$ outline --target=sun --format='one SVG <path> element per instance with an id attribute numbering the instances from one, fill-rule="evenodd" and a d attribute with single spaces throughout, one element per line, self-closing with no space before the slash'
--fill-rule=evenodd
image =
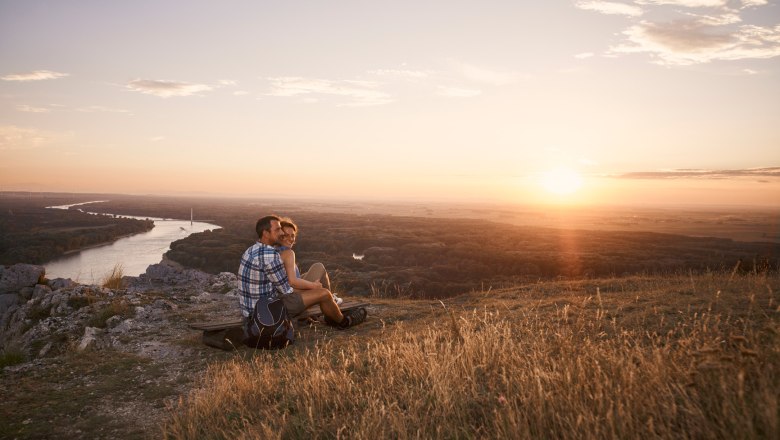
<path id="1" fill-rule="evenodd" d="M 573 194 L 582 187 L 582 177 L 578 172 L 566 167 L 558 167 L 541 174 L 540 184 L 549 192 L 554 194 L 563 196 Z"/>

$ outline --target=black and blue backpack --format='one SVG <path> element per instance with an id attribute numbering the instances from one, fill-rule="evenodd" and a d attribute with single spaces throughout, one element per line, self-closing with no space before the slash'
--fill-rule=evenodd
<path id="1" fill-rule="evenodd" d="M 295 338 L 293 325 L 286 308 L 281 298 L 261 297 L 256 303 L 247 330 L 247 337 L 244 342 L 248 346 L 260 349 L 277 349 L 284 348 L 288 345 L 294 343 Z"/>

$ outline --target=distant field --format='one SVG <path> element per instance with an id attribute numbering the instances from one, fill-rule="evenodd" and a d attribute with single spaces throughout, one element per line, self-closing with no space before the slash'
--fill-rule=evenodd
<path id="1" fill-rule="evenodd" d="M 719 270 L 757 271 L 776 270 L 780 264 L 780 241 L 761 238 L 774 237 L 776 213 L 768 211 L 706 211 L 634 208 L 575 210 L 485 206 L 422 205 L 378 203 L 336 203 L 313 201 L 141 197 L 121 196 L 104 203 L 89 205 L 90 210 L 128 215 L 188 218 L 192 209 L 196 219 L 208 218 L 223 229 L 193 235 L 173 243 L 167 257 L 184 265 L 213 273 L 237 271 L 239 256 L 256 238 L 253 225 L 258 217 L 271 213 L 291 216 L 301 227 L 296 251 L 299 263 L 303 268 L 316 261 L 324 262 L 332 273 L 338 292 L 353 295 L 373 295 L 416 298 L 446 297 L 490 286 L 496 288 L 530 280 L 613 276 L 639 273 L 700 272 Z"/>

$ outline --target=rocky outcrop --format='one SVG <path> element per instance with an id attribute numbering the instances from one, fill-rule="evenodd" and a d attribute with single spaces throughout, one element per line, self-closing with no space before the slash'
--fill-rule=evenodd
<path id="1" fill-rule="evenodd" d="M 154 264 L 149 266 L 144 274 L 140 274 L 139 278 L 142 282 L 145 281 L 152 284 L 160 284 L 172 286 L 176 286 L 184 284 L 206 284 L 211 280 L 212 276 L 203 272 L 193 269 L 185 269 L 169 263 L 163 262 L 164 263 Z"/>
<path id="2" fill-rule="evenodd" d="M 25 287 L 33 286 L 43 281 L 45 272 L 45 268 L 41 266 L 29 264 L 17 264 L 9 267 L 3 267 L 0 271 L 0 294 L 16 293 L 21 289 Z"/>
<path id="3" fill-rule="evenodd" d="M 54 356 L 72 350 L 84 351 L 111 348 L 119 349 L 129 344 L 146 345 L 133 339 L 133 335 L 158 333 L 170 328 L 173 316 L 180 312 L 181 303 L 191 307 L 223 310 L 226 317 L 238 316 L 238 305 L 235 299 L 237 283 L 236 274 L 223 273 L 216 276 L 166 263 L 150 265 L 146 273 L 138 277 L 124 277 L 122 289 L 109 289 L 94 285 L 81 285 L 69 279 L 46 280 L 42 278 L 43 268 L 39 266 L 21 265 L 2 268 L 3 276 L 10 273 L 6 285 L 8 289 L 16 289 L 0 295 L 0 351 L 10 346 L 23 350 L 28 359 Z"/>

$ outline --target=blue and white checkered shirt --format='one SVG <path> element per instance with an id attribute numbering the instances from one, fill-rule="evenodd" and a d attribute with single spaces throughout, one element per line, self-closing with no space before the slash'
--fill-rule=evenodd
<path id="1" fill-rule="evenodd" d="M 238 271 L 239 289 L 239 306 L 244 317 L 250 316 L 258 299 L 262 296 L 273 296 L 289 294 L 294 290 L 290 285 L 282 260 L 274 247 L 257 242 L 246 250 L 242 257 Z"/>

